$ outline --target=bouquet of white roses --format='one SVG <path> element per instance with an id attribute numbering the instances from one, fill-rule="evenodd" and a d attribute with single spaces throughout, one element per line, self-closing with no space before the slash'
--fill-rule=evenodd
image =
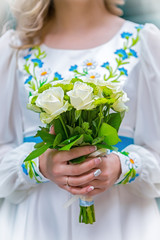
<path id="1" fill-rule="evenodd" d="M 128 100 L 126 93 L 121 90 L 120 85 L 116 82 L 109 82 L 102 80 L 93 80 L 89 79 L 83 80 L 78 78 L 74 78 L 69 80 L 54 81 L 50 83 L 47 83 L 35 90 L 29 98 L 28 108 L 36 112 L 40 113 L 40 119 L 47 127 L 42 127 L 38 130 L 36 135 L 42 139 L 42 142 L 35 145 L 35 150 L 25 159 L 24 163 L 26 168 L 32 163 L 33 159 L 39 156 L 49 148 L 61 151 L 65 150 L 65 151 L 78 146 L 93 145 L 97 146 L 98 149 L 106 150 L 107 149 L 115 150 L 114 144 L 115 146 L 120 140 L 118 136 L 118 131 L 125 112 L 127 108 L 124 103 Z M 81 198 L 80 211 L 79 222 L 89 223 L 92 224 L 95 220 L 94 203 L 92 199 L 88 200 L 84 196 Z M 77 164 L 83 162 L 89 156 L 83 156 L 71 161 L 72 164 Z M 55 135 L 50 134 L 49 132 L 52 125 L 54 126 Z"/>

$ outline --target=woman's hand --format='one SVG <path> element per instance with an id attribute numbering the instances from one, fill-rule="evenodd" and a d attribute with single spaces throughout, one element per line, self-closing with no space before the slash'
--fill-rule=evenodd
<path id="1" fill-rule="evenodd" d="M 69 151 L 61 151 L 49 149 L 43 154 L 39 157 L 39 167 L 42 174 L 47 178 L 54 182 L 60 187 L 70 192 L 70 193 L 79 195 L 80 194 L 86 194 L 93 190 L 93 186 L 89 183 L 91 182 L 95 179 L 95 175 L 94 173 L 97 169 L 98 166 L 101 162 L 101 158 L 90 158 L 88 159 L 84 162 L 80 164 L 72 165 L 74 164 L 68 164 L 68 162 L 72 159 L 82 156 L 90 154 L 96 150 L 94 146 L 83 146 L 85 147 L 80 147 L 74 148 Z M 69 185 L 71 181 L 72 185 Z M 81 186 L 84 185 L 85 183 L 85 186 Z"/>
<path id="2" fill-rule="evenodd" d="M 118 179 L 120 177 L 121 171 L 121 166 L 119 157 L 116 154 L 112 153 L 103 158 L 102 156 L 102 161 L 99 167 L 101 171 L 101 174 L 98 176 L 92 181 L 86 184 L 89 184 L 94 187 L 94 190 L 86 195 L 88 196 L 88 197 L 96 195 L 105 191 L 111 187 Z"/>

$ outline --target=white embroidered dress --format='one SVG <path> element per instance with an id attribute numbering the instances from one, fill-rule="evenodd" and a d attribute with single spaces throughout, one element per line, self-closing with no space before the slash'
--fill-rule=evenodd
<path id="1" fill-rule="evenodd" d="M 160 31 L 154 26 L 148 23 L 141 31 L 142 27 L 130 22 L 126 21 L 118 33 L 109 42 L 94 48 L 83 50 L 67 50 L 53 49 L 43 45 L 36 49 L 21 50 L 16 57 L 16 51 L 8 45 L 11 43 L 16 44 L 16 39 L 14 31 L 10 31 L 0 38 L 0 51 L 1 55 L 0 64 L 0 182 L 0 240 L 7 240 L 89 240 L 160 240 L 160 215 L 154 198 L 160 196 L 160 104 L 159 100 L 160 84 Z M 132 167 L 136 168 L 137 176 L 125 185 L 115 185 L 105 192 L 94 197 L 96 216 L 96 223 L 92 225 L 78 224 L 79 206 L 78 201 L 73 203 L 71 207 L 64 209 L 63 205 L 70 197 L 69 193 L 61 189 L 52 182 L 47 182 L 38 169 L 38 159 L 35 160 L 37 167 L 36 171 L 44 183 L 37 184 L 35 180 L 29 178 L 22 166 L 23 161 L 33 149 L 34 143 L 30 142 L 23 143 L 24 138 L 34 135 L 41 124 L 38 114 L 26 109 L 30 85 L 37 78 L 42 82 L 48 79 L 57 79 L 68 78 L 76 76 L 89 77 L 93 79 L 107 77 L 109 65 L 121 75 L 121 80 L 130 99 L 128 103 L 129 111 L 125 116 L 118 135 L 134 138 L 135 145 L 129 145 L 125 150 L 133 157 L 131 161 L 120 154 L 122 173 L 118 182 L 124 178 L 124 174 Z M 116 58 L 128 63 L 117 67 Z"/>

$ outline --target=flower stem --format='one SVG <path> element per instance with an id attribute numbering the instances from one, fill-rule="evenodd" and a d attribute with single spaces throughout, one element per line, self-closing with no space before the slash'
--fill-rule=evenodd
<path id="1" fill-rule="evenodd" d="M 59 118 L 63 127 L 65 133 L 67 138 L 69 138 L 67 130 L 61 115 L 60 114 Z"/>

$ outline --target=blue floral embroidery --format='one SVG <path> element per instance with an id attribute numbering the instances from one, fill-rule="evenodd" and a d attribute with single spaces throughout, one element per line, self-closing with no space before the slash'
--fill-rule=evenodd
<path id="1" fill-rule="evenodd" d="M 129 183 L 133 182 L 139 175 L 138 173 L 134 176 L 136 177 L 131 178 L 129 181 Z"/>
<path id="2" fill-rule="evenodd" d="M 34 66 L 39 66 L 37 67 L 42 68 L 44 63 L 39 59 L 31 59 L 31 61 L 36 65 Z"/>
<path id="3" fill-rule="evenodd" d="M 69 71 L 73 71 L 73 73 L 76 69 L 77 71 L 78 66 L 76 65 L 72 66 L 71 66 L 69 70 Z"/>
<path id="4" fill-rule="evenodd" d="M 131 49 L 130 48 L 130 52 L 131 56 L 135 56 L 133 57 L 138 58 L 137 52 L 135 50 Z"/>
<path id="5" fill-rule="evenodd" d="M 101 67 L 106 68 L 109 66 L 109 62 L 106 62 L 102 64 Z"/>
<path id="6" fill-rule="evenodd" d="M 26 80 L 24 83 L 25 84 L 29 83 L 32 79 L 32 78 L 31 74 Z"/>
<path id="7" fill-rule="evenodd" d="M 28 172 L 26 168 L 24 162 L 21 166 L 23 171 L 27 176 L 28 174 Z"/>
<path id="8" fill-rule="evenodd" d="M 54 80 L 63 80 L 62 76 L 60 76 L 62 75 L 57 72 L 55 72 L 54 75 Z"/>
<path id="9" fill-rule="evenodd" d="M 120 49 L 116 50 L 115 54 L 117 54 L 120 58 L 121 56 L 122 60 L 124 60 L 128 58 L 128 56 L 125 50 L 123 49 Z"/>
<path id="10" fill-rule="evenodd" d="M 123 68 L 118 68 L 120 72 L 121 75 L 125 75 L 128 76 L 128 72 L 126 68 L 125 70 L 124 66 Z"/>
<path id="11" fill-rule="evenodd" d="M 103 79 L 106 81 L 116 82 L 120 82 L 122 75 L 128 76 L 127 70 L 124 66 L 129 63 L 129 59 L 132 57 L 138 58 L 138 54 L 134 49 L 134 47 L 138 42 L 140 38 L 139 35 L 140 30 L 143 28 L 143 25 L 136 25 L 135 28 L 137 31 L 136 35 L 130 32 L 122 32 L 121 35 L 122 39 L 124 39 L 123 48 L 118 49 L 114 52 L 117 56 L 115 59 L 117 64 L 114 68 L 110 65 L 109 60 L 99 65 L 106 70 L 106 74 L 103 75 Z M 24 65 L 24 69 L 27 73 L 28 77 L 25 82 L 30 87 L 31 91 L 35 91 L 40 87 L 48 83 L 58 80 L 64 80 L 61 74 L 57 72 L 54 73 L 52 80 L 49 80 L 49 76 L 51 71 L 46 70 L 46 68 L 43 68 L 43 63 L 44 65 L 43 59 L 47 56 L 45 51 L 44 51 L 39 47 L 33 47 L 35 48 L 30 48 L 28 54 L 23 58 L 27 61 Z M 97 68 L 98 64 L 94 59 L 86 59 L 82 64 L 82 71 L 76 64 L 70 66 L 69 71 L 73 73 L 73 77 L 81 78 L 85 77 L 86 78 L 101 78 L 100 74 L 96 73 L 98 71 L 92 72 L 92 70 Z M 43 69 L 40 71 L 37 69 L 39 68 Z M 32 49 L 34 52 L 33 54 Z"/>
<path id="12" fill-rule="evenodd" d="M 135 27 L 138 31 L 142 30 L 144 27 L 144 25 L 139 25 Z"/>
<path id="13" fill-rule="evenodd" d="M 123 32 L 121 35 L 121 37 L 127 39 L 133 35 L 132 33 L 127 32 Z"/>
<path id="14" fill-rule="evenodd" d="M 29 54 L 25 56 L 24 57 L 25 60 L 29 60 L 29 59 L 31 56 L 31 54 Z"/>

